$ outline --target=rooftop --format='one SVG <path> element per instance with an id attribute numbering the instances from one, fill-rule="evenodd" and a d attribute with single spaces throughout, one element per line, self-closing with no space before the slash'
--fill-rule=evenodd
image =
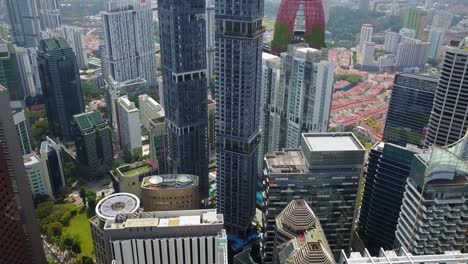
<path id="1" fill-rule="evenodd" d="M 106 123 L 99 111 L 95 110 L 96 111 L 87 112 L 79 114 L 73 116 L 75 121 L 81 130 L 85 130 L 90 129 L 96 126 L 101 125 Z"/>
<path id="2" fill-rule="evenodd" d="M 141 187 L 149 189 L 161 190 L 166 189 L 178 189 L 191 188 L 198 185 L 198 180 L 199 180 L 198 176 L 185 174 L 168 174 L 166 175 L 161 175 L 145 177 L 142 182 Z"/>
<path id="3" fill-rule="evenodd" d="M 303 133 L 302 136 L 308 147 L 310 151 L 343 151 L 364 150 L 364 148 L 352 133 Z"/>
<path id="4" fill-rule="evenodd" d="M 23 156 L 24 165 L 26 166 L 30 166 L 41 162 L 41 161 L 34 152 Z"/>
<path id="5" fill-rule="evenodd" d="M 223 214 L 217 214 L 215 209 L 204 209 L 206 210 L 171 211 L 149 212 L 139 212 L 132 214 L 123 214 L 118 216 L 113 219 L 106 222 L 104 229 L 121 229 L 137 227 L 167 228 L 170 227 L 193 226 L 214 225 L 224 225 Z"/>
<path id="6" fill-rule="evenodd" d="M 141 161 L 143 162 L 138 162 L 131 164 L 126 164 L 121 166 L 116 169 L 119 175 L 125 177 L 133 177 L 152 172 L 152 166 L 147 162 L 149 161 Z"/>
<path id="7" fill-rule="evenodd" d="M 113 219 L 119 214 L 134 213 L 138 210 L 140 206 L 140 202 L 138 197 L 132 194 L 128 193 L 117 193 L 108 196 L 99 201 L 97 205 L 95 210 L 97 215 L 100 219 L 104 221 L 106 220 Z"/>
<path id="8" fill-rule="evenodd" d="M 268 167 L 269 171 L 273 173 L 305 173 L 309 171 L 306 165 L 306 161 L 304 157 L 302 152 L 298 149 L 285 149 L 282 151 L 276 151 L 271 153 L 267 153 L 265 157 Z"/>
<path id="9" fill-rule="evenodd" d="M 121 96 L 118 101 L 121 106 L 125 108 L 128 112 L 133 112 L 140 111 L 138 110 L 140 109 L 136 108 L 135 103 L 130 101 L 127 96 Z"/>

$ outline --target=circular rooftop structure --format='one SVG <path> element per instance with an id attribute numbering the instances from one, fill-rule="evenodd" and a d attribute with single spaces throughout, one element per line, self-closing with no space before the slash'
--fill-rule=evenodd
<path id="1" fill-rule="evenodd" d="M 164 179 L 160 176 L 153 176 L 149 179 L 149 183 L 152 185 L 161 185 L 159 184 L 163 183 Z"/>
<path id="2" fill-rule="evenodd" d="M 193 180 L 191 176 L 189 175 L 181 175 L 177 177 L 176 182 L 179 184 L 184 185 L 188 185 L 194 182 L 193 181 Z"/>
<path id="3" fill-rule="evenodd" d="M 137 211 L 140 207 L 140 200 L 136 195 L 128 193 L 117 193 L 108 196 L 102 199 L 97 205 L 95 210 L 97 215 L 100 219 L 104 221 L 114 219 L 116 215 L 121 214 L 133 213 Z"/>

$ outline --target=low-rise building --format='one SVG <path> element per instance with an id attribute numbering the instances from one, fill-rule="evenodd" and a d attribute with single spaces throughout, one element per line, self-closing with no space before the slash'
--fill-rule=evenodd
<path id="1" fill-rule="evenodd" d="M 152 163 L 148 161 L 143 161 L 130 164 L 126 164 L 121 166 L 117 168 L 112 172 L 114 181 L 114 189 L 118 192 L 124 192 L 133 194 L 140 197 L 141 189 L 140 187 L 144 177 L 148 176 L 153 175 L 154 171 L 154 167 Z"/>

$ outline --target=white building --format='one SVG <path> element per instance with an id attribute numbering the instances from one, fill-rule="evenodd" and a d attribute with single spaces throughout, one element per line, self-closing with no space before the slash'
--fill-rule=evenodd
<path id="1" fill-rule="evenodd" d="M 402 38 L 402 41 L 398 45 L 395 61 L 395 67 L 398 69 L 411 68 L 415 67 L 422 68 L 425 66 L 428 56 L 429 48 L 429 43 L 416 39 L 406 38 Z"/>
<path id="2" fill-rule="evenodd" d="M 140 120 L 142 127 L 146 129 L 148 132 L 150 129 L 150 120 L 159 117 L 164 116 L 164 110 L 158 102 L 146 94 L 143 94 L 138 96 L 139 104 L 140 116 Z"/>
<path id="3" fill-rule="evenodd" d="M 438 59 L 439 57 L 439 53 L 444 41 L 445 35 L 445 30 L 444 30 L 440 28 L 431 28 L 428 39 L 429 44 L 430 43 L 428 55 L 428 58 L 434 59 Z"/>
<path id="4" fill-rule="evenodd" d="M 130 0 L 112 0 L 105 3 L 105 11 L 101 12 L 104 29 L 105 41 L 105 61 L 108 72 L 117 82 L 121 82 L 133 79 L 140 78 L 144 79 L 148 82 L 149 86 L 157 87 L 156 74 L 156 63 L 154 39 L 153 20 L 152 10 L 150 1 Z"/>
<path id="5" fill-rule="evenodd" d="M 141 129 L 140 126 L 140 112 L 138 108 L 136 108 L 135 104 L 129 100 L 127 96 L 121 96 L 118 101 L 118 108 L 117 112 L 118 118 L 118 124 L 120 140 L 120 145 L 123 150 L 128 154 L 133 155 L 141 155 L 142 151 Z"/>
<path id="6" fill-rule="evenodd" d="M 26 48 L 15 46 L 14 52 L 16 57 L 17 67 L 19 74 L 21 84 L 24 90 L 25 96 L 35 96 L 42 93 L 42 88 L 39 75 L 37 60 L 37 52 L 35 48 Z"/>
<path id="7" fill-rule="evenodd" d="M 44 195 L 48 196 L 53 198 L 52 190 L 49 178 L 46 176 L 42 162 L 40 158 L 33 152 L 27 155 L 23 156 L 24 165 L 26 170 L 27 178 L 28 176 L 30 188 L 33 196 Z"/>
<path id="8" fill-rule="evenodd" d="M 359 51 L 360 52 L 363 47 L 363 44 L 367 42 L 372 42 L 373 29 L 373 25 L 369 24 L 363 24 L 361 28 L 360 34 L 359 45 L 358 47 Z"/>
<path id="9" fill-rule="evenodd" d="M 366 70 L 370 70 L 373 68 L 377 67 L 377 62 L 376 62 L 374 57 L 375 51 L 375 43 L 373 42 L 366 42 L 362 44 L 362 46 L 361 53 L 359 59 L 360 57 L 360 63 L 363 69 Z"/>
<path id="10" fill-rule="evenodd" d="M 39 0 L 39 13 L 40 19 L 42 26 L 43 29 L 54 29 L 61 26 L 61 22 L 60 7 L 57 1 L 58 0 Z"/>
<path id="11" fill-rule="evenodd" d="M 393 54 L 395 54 L 397 50 L 398 44 L 399 44 L 401 39 L 401 35 L 395 32 L 392 32 L 390 31 L 385 33 L 384 47 L 385 51 L 390 52 Z"/>
<path id="12" fill-rule="evenodd" d="M 415 38 L 416 34 L 416 31 L 413 29 L 405 28 L 403 28 L 399 30 L 399 35 L 403 36 L 401 37 L 411 38 Z"/>

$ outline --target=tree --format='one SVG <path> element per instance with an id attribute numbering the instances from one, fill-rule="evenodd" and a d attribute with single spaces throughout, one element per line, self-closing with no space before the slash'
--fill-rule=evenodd
<path id="1" fill-rule="evenodd" d="M 74 181 L 75 181 L 76 177 L 76 168 L 75 164 L 71 161 L 69 161 L 65 163 L 64 171 L 64 175 L 65 175 L 66 182 L 70 183 Z"/>
<path id="2" fill-rule="evenodd" d="M 74 239 L 74 241 L 71 248 L 72 252 L 77 255 L 80 253 L 81 253 L 81 245 L 79 240 L 78 239 Z"/>
<path id="3" fill-rule="evenodd" d="M 82 88 L 84 100 L 85 104 L 89 104 L 92 101 L 97 99 L 101 99 L 103 97 L 104 89 L 96 87 L 96 86 L 94 83 L 87 81 L 82 84 Z"/>
<path id="4" fill-rule="evenodd" d="M 51 223 L 46 226 L 47 234 L 50 238 L 58 238 L 60 237 L 62 233 L 63 225 L 59 222 L 55 222 Z"/>
<path id="5" fill-rule="evenodd" d="M 94 263 L 93 259 L 87 256 L 83 256 L 81 259 L 81 264 L 94 264 Z"/>
<path id="6" fill-rule="evenodd" d="M 86 191 L 82 186 L 79 191 L 79 195 L 83 202 L 84 207 L 86 207 L 86 201 L 87 195 Z"/>
<path id="7" fill-rule="evenodd" d="M 88 217 L 90 217 L 94 216 L 95 212 L 95 207 L 97 203 L 96 197 L 96 193 L 93 191 L 89 190 L 86 194 L 86 197 L 88 206 L 87 213 Z"/>

